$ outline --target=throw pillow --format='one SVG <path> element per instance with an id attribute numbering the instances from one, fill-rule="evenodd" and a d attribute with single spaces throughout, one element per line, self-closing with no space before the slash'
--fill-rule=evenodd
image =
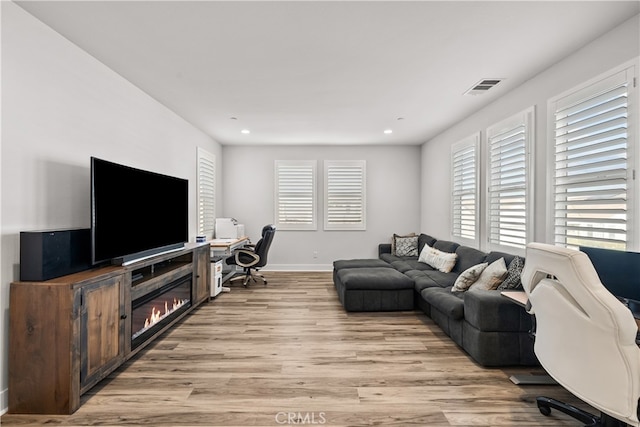
<path id="1" fill-rule="evenodd" d="M 499 285 L 497 289 L 500 290 L 518 289 L 522 288 L 521 278 L 521 274 L 523 270 L 524 266 L 524 259 L 518 256 L 514 256 L 516 257 L 509 263 L 507 275 L 503 282 Z"/>
<path id="2" fill-rule="evenodd" d="M 477 280 L 480 275 L 489 264 L 485 262 L 470 267 L 460 274 L 456 280 L 451 290 L 453 292 L 464 292 Z"/>
<path id="3" fill-rule="evenodd" d="M 413 236 L 409 237 L 395 237 L 395 255 L 400 256 L 418 256 L 418 236 Z"/>
<path id="4" fill-rule="evenodd" d="M 443 252 L 426 244 L 420 254 L 418 261 L 425 263 L 438 270 L 445 273 L 449 273 L 455 265 L 457 258 L 457 254 L 444 252 Z"/>
<path id="5" fill-rule="evenodd" d="M 394 233 L 392 237 L 391 246 L 391 254 L 393 255 L 397 255 L 396 251 L 397 245 L 397 239 L 401 240 L 407 238 L 414 237 L 417 235 L 414 233 L 412 233 L 402 236 Z M 417 245 L 416 248 L 416 254 L 413 256 L 417 256 Z"/>
<path id="6" fill-rule="evenodd" d="M 507 274 L 507 267 L 504 258 L 500 258 L 489 265 L 484 269 L 476 281 L 471 285 L 469 289 L 492 290 L 496 289 L 503 281 Z"/>

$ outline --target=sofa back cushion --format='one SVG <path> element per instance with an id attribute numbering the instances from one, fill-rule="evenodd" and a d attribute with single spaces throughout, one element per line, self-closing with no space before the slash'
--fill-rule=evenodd
<path id="1" fill-rule="evenodd" d="M 423 233 L 419 235 L 418 240 L 418 253 L 419 255 L 422 251 L 425 245 L 426 244 L 432 247 L 436 240 L 435 238 L 429 235 Z"/>
<path id="2" fill-rule="evenodd" d="M 515 255 L 497 251 L 492 251 L 487 254 L 485 261 L 486 262 L 490 264 L 497 260 L 501 258 L 504 258 L 506 266 L 507 265 L 508 266 L 515 257 Z"/>
<path id="3" fill-rule="evenodd" d="M 461 273 L 473 266 L 485 262 L 485 258 L 488 257 L 486 253 L 471 247 L 464 246 L 460 246 L 454 251 L 458 255 L 457 262 L 452 271 L 454 272 Z"/>
<path id="4" fill-rule="evenodd" d="M 451 253 L 455 253 L 457 248 L 461 245 L 452 241 L 438 240 L 431 245 L 430 246 L 443 252 Z"/>

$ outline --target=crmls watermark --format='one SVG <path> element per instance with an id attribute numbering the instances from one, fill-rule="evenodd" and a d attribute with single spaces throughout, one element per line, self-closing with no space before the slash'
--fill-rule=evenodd
<path id="1" fill-rule="evenodd" d="M 275 419 L 276 423 L 282 425 L 322 425 L 327 422 L 325 412 L 304 412 L 306 413 L 298 412 L 283 412 L 285 411 L 276 413 Z"/>

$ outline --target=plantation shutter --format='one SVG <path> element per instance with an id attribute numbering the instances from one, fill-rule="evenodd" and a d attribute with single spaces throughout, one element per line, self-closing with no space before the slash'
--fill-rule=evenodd
<path id="1" fill-rule="evenodd" d="M 275 220 L 277 228 L 287 230 L 316 230 L 316 160 L 309 161 L 276 161 L 275 166 L 276 193 L 275 198 L 276 205 L 275 210 Z"/>
<path id="2" fill-rule="evenodd" d="M 216 160 L 214 155 L 199 147 L 197 149 L 197 191 L 198 209 L 197 207 L 198 219 L 197 224 L 198 234 L 211 238 L 213 237 L 216 217 L 215 206 Z"/>
<path id="3" fill-rule="evenodd" d="M 324 229 L 329 230 L 366 230 L 365 183 L 366 178 L 365 161 L 325 161 L 325 218 Z"/>
<path id="4" fill-rule="evenodd" d="M 588 246 L 623 250 L 627 249 L 628 233 L 629 184 L 628 137 L 628 101 L 630 80 L 623 72 L 557 100 L 554 110 L 555 173 L 553 179 L 555 203 L 554 226 L 554 243 L 571 247 Z"/>
<path id="5" fill-rule="evenodd" d="M 452 172 L 452 233 L 453 237 L 468 239 L 477 243 L 478 203 L 477 191 L 478 179 L 478 147 L 479 135 L 469 138 L 453 145 L 451 154 Z"/>
<path id="6" fill-rule="evenodd" d="M 488 129 L 489 159 L 488 206 L 488 239 L 490 244 L 520 248 L 525 248 L 529 234 L 529 224 L 527 212 L 530 208 L 528 203 L 529 195 L 528 186 L 529 176 L 528 142 L 530 138 L 531 120 L 533 113 L 532 109 L 517 115 Z"/>

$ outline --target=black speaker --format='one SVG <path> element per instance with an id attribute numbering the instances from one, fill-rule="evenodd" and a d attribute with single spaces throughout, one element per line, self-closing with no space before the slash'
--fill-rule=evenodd
<path id="1" fill-rule="evenodd" d="M 91 264 L 90 229 L 57 230 L 20 232 L 20 281 L 43 281 L 89 269 Z"/>

